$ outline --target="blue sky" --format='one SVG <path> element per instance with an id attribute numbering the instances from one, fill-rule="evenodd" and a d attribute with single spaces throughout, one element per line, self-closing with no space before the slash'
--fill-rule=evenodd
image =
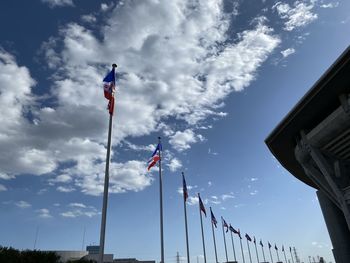
<path id="1" fill-rule="evenodd" d="M 321 255 L 332 262 L 331 244 L 314 190 L 291 176 L 273 157 L 263 140 L 349 44 L 350 3 L 344 0 L 250 1 L 231 0 L 223 1 L 124 1 L 35 0 L 31 1 L 1 1 L 0 6 L 0 111 L 2 123 L 0 127 L 0 245 L 33 249 L 36 229 L 38 233 L 36 248 L 44 250 L 77 250 L 82 248 L 83 233 L 86 228 L 85 244 L 98 244 L 100 224 L 108 116 L 102 90 L 102 80 L 113 62 L 118 64 L 116 113 L 114 125 L 109 204 L 107 219 L 106 251 L 116 256 L 159 260 L 159 209 L 157 172 L 146 172 L 146 163 L 156 144 L 158 136 L 162 136 L 164 152 L 164 216 L 165 256 L 166 262 L 175 262 L 176 251 L 185 257 L 185 245 L 182 198 L 178 191 L 181 184 L 181 171 L 185 172 L 190 191 L 188 214 L 191 260 L 202 259 L 199 218 L 196 193 L 200 192 L 207 207 L 211 206 L 217 218 L 222 216 L 236 228 L 268 243 L 296 247 L 302 260 L 307 261 L 309 256 Z M 209 218 L 204 221 L 208 262 L 215 262 Z M 216 231 L 219 261 L 224 260 L 222 232 Z M 232 248 L 228 242 L 229 259 L 233 260 Z"/>

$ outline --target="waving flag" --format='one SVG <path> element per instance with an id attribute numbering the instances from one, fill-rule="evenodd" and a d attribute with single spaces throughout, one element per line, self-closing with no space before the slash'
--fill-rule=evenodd
<path id="1" fill-rule="evenodd" d="M 272 247 L 270 243 L 268 241 L 268 245 L 269 249 Z"/>
<path id="2" fill-rule="evenodd" d="M 238 231 L 232 227 L 232 226 L 230 223 L 229 230 L 235 234 L 238 234 Z"/>
<path id="3" fill-rule="evenodd" d="M 261 239 L 259 244 L 262 246 L 260 247 L 263 247 L 263 244 Z"/>
<path id="4" fill-rule="evenodd" d="M 278 248 L 276 244 L 275 245 L 275 250 L 278 250 Z"/>
<path id="5" fill-rule="evenodd" d="M 256 244 L 256 239 L 254 235 L 253 240 L 254 244 Z"/>
<path id="6" fill-rule="evenodd" d="M 188 192 L 186 183 L 184 175 L 184 173 L 182 173 L 183 179 L 183 194 L 184 200 L 186 203 L 188 196 Z"/>
<path id="7" fill-rule="evenodd" d="M 226 227 L 226 231 L 225 232 L 227 233 L 229 229 L 229 227 L 227 223 L 226 222 L 222 216 L 221 219 L 222 217 L 223 227 Z"/>
<path id="8" fill-rule="evenodd" d="M 160 159 L 160 157 L 159 153 L 162 149 L 162 145 L 159 143 L 156 148 L 152 155 L 150 160 L 148 162 L 148 168 L 146 169 L 150 170 Z"/>
<path id="9" fill-rule="evenodd" d="M 282 244 L 282 252 L 284 252 L 284 246 Z"/>
<path id="10" fill-rule="evenodd" d="M 216 229 L 217 227 L 217 221 L 210 207 L 211 216 L 211 220 L 215 227 Z"/>
<path id="11" fill-rule="evenodd" d="M 112 70 L 107 74 L 103 80 L 104 94 L 105 97 L 108 101 L 109 99 L 108 108 L 110 114 L 113 115 L 114 109 L 114 102 L 115 84 L 115 68 L 118 66 L 115 64 L 112 65 Z"/>
<path id="12" fill-rule="evenodd" d="M 245 236 L 248 241 L 252 241 L 252 240 L 248 234 L 246 232 Z"/>
<path id="13" fill-rule="evenodd" d="M 291 249 L 293 248 L 289 247 L 290 252 L 293 250 Z"/>
<path id="14" fill-rule="evenodd" d="M 200 208 L 200 212 L 201 210 L 205 215 L 206 217 L 206 212 L 205 207 L 203 203 L 199 194 L 198 192 L 199 204 Z"/>
<path id="15" fill-rule="evenodd" d="M 238 229 L 238 233 L 237 233 L 240 239 L 242 239 L 240 231 L 240 229 Z"/>

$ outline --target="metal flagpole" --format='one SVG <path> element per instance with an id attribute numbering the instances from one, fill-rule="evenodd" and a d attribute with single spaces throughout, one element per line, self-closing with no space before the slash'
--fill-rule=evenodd
<path id="1" fill-rule="evenodd" d="M 82 243 L 82 252 L 84 249 L 85 239 L 86 227 L 84 226 L 83 236 Z"/>
<path id="2" fill-rule="evenodd" d="M 214 262 L 218 263 L 217 253 L 216 244 L 215 236 L 214 231 L 213 220 L 211 219 L 212 232 L 213 236 L 213 240 L 215 253 L 215 257 L 216 261 Z M 211 208 L 210 206 L 211 216 L 212 214 Z"/>
<path id="3" fill-rule="evenodd" d="M 188 238 L 188 233 L 187 218 L 186 201 L 186 199 L 185 192 L 183 193 L 184 195 L 184 209 L 185 223 L 186 237 L 186 241 L 187 257 L 187 263 L 190 263 L 189 245 Z M 185 172 L 182 172 L 183 182 L 185 182 L 184 173 Z M 182 190 L 185 191 L 185 189 Z"/>
<path id="4" fill-rule="evenodd" d="M 278 262 L 280 261 L 279 257 L 278 248 L 276 247 L 277 248 L 276 251 Z"/>
<path id="5" fill-rule="evenodd" d="M 283 250 L 285 261 L 287 263 L 289 263 L 287 261 L 286 254 L 283 246 Z"/>
<path id="6" fill-rule="evenodd" d="M 159 155 L 159 183 L 160 201 L 160 226 L 161 244 L 161 262 L 159 263 L 164 263 L 164 244 L 163 225 L 163 207 L 162 188 L 162 179 L 161 160 L 161 148 L 163 147 L 159 147 L 158 151 Z M 161 137 L 158 137 L 158 145 L 161 145 Z"/>
<path id="7" fill-rule="evenodd" d="M 227 248 L 225 235 L 224 226 L 224 220 L 222 216 L 221 218 L 222 222 L 222 226 L 223 236 L 225 249 L 226 261 L 227 263 L 228 261 L 228 259 Z"/>
<path id="8" fill-rule="evenodd" d="M 293 255 L 292 254 L 291 247 L 288 248 L 290 248 L 290 252 L 292 261 L 292 263 L 294 263 Z"/>
<path id="9" fill-rule="evenodd" d="M 274 263 L 273 260 L 271 252 L 271 247 L 269 245 L 269 250 L 271 261 L 273 263 Z"/>
<path id="10" fill-rule="evenodd" d="M 252 261 L 250 249 L 248 238 L 247 240 L 246 238 L 248 249 L 250 261 L 250 263 L 252 263 Z"/>
<path id="11" fill-rule="evenodd" d="M 37 226 L 36 231 L 34 243 L 33 250 L 37 249 L 36 248 L 36 245 L 38 237 L 39 230 L 39 226 Z"/>
<path id="12" fill-rule="evenodd" d="M 105 238 L 106 218 L 107 210 L 108 197 L 109 177 L 109 165 L 110 161 L 111 141 L 112 128 L 113 118 L 113 114 L 110 113 L 109 122 L 108 136 L 107 151 L 106 161 L 105 172 L 104 188 L 103 203 L 102 213 L 101 226 L 100 238 L 99 259 L 99 263 L 103 263 L 104 250 Z"/>
<path id="13" fill-rule="evenodd" d="M 240 242 L 242 257 L 243 263 L 245 263 L 244 255 L 243 251 L 242 240 L 241 236 L 239 233 Z"/>
<path id="14" fill-rule="evenodd" d="M 258 249 L 257 251 L 257 249 L 255 235 L 254 237 L 254 242 L 255 248 L 257 259 L 257 263 L 259 263 Z"/>
<path id="15" fill-rule="evenodd" d="M 232 231 L 230 231 L 231 235 L 231 239 L 232 245 L 234 256 L 234 261 L 237 262 L 235 250 L 234 244 Z"/>
<path id="16" fill-rule="evenodd" d="M 263 255 L 264 262 L 266 262 L 266 258 L 265 257 L 263 245 L 261 245 L 261 248 Z M 261 243 L 259 244 L 262 244 L 262 241 L 260 241 Z"/>
<path id="17" fill-rule="evenodd" d="M 202 239 L 203 249 L 204 259 L 204 263 L 207 263 L 206 258 L 205 244 L 204 233 L 203 229 L 202 214 L 200 204 L 199 205 L 199 211 L 200 217 L 201 227 Z M 198 197 L 200 201 L 200 195 L 198 192 Z"/>

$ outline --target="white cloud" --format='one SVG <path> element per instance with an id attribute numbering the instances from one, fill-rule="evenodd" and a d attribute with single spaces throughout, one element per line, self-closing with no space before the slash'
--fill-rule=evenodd
<path id="1" fill-rule="evenodd" d="M 290 55 L 295 53 L 295 49 L 293 48 L 289 48 L 287 49 L 286 49 L 282 51 L 281 52 L 281 53 L 283 56 L 285 58 L 289 56 L 290 56 Z"/>
<path id="2" fill-rule="evenodd" d="M 212 182 L 210 181 L 208 181 L 208 187 L 211 187 L 212 186 Z"/>
<path id="3" fill-rule="evenodd" d="M 115 123 L 119 130 L 113 134 L 113 147 L 124 140 L 161 131 L 161 127 L 167 127 L 166 133 L 175 148 L 182 151 L 190 148 L 192 143 L 204 140 L 202 136 L 194 133 L 194 129 L 210 116 L 225 116 L 219 109 L 224 106 L 223 101 L 231 92 L 244 90 L 256 77 L 257 70 L 280 43 L 280 38 L 260 19 L 252 29 L 240 32 L 234 42 L 229 39 L 227 33 L 232 16 L 223 12 L 222 3 L 214 0 L 195 2 L 195 9 L 184 0 L 170 1 L 127 1 L 122 5 L 111 6 L 105 14 L 106 20 L 98 31 L 103 35 L 98 37 L 91 31 L 75 22 L 62 26 L 57 36 L 50 37 L 41 50 L 47 57 L 47 64 L 55 73 L 51 77 L 53 85 L 46 96 L 56 100 L 55 107 L 40 106 L 41 100 L 31 93 L 35 83 L 26 67 L 18 65 L 14 57 L 0 49 L 0 108 L 2 123 L 0 127 L 0 173 L 15 176 L 26 174 L 41 175 L 50 174 L 58 180 L 64 180 L 60 175 L 64 174 L 72 178 L 70 187 L 58 186 L 56 190 L 66 192 L 77 190 L 90 195 L 100 195 L 103 190 L 105 147 L 108 118 L 102 93 L 101 80 L 106 72 L 110 62 L 118 62 L 117 105 Z M 144 160 L 130 160 L 118 163 L 112 161 L 110 186 L 111 192 L 140 191 L 151 184 L 153 178 L 146 173 Z M 168 119 L 175 119 L 185 125 L 185 130 L 175 132 Z M 72 5 L 74 1 L 56 2 L 51 5 Z M 60 170 L 63 163 L 73 163 L 67 168 Z M 33 120 L 26 118 L 29 112 Z M 100 6 L 105 11 L 105 4 Z"/>
<path id="4" fill-rule="evenodd" d="M 71 203 L 67 206 L 72 207 L 86 208 L 86 205 L 85 205 L 81 203 Z"/>
<path id="5" fill-rule="evenodd" d="M 8 180 L 16 178 L 15 177 L 11 175 L 5 174 L 7 173 L 1 173 L 0 171 L 0 179 L 4 180 Z"/>
<path id="6" fill-rule="evenodd" d="M 180 152 L 191 148 L 190 144 L 192 144 L 198 142 L 199 140 L 203 140 L 201 136 L 200 135 L 196 135 L 192 130 L 188 129 L 187 129 L 182 132 L 181 131 L 177 131 L 175 134 L 170 137 L 169 144 L 172 145 L 173 148 Z"/>
<path id="7" fill-rule="evenodd" d="M 65 187 L 67 186 L 60 186 L 56 188 L 57 191 L 67 193 L 75 191 L 75 188 L 74 188 L 70 186 Z"/>
<path id="8" fill-rule="evenodd" d="M 66 174 L 62 174 L 58 176 L 54 179 L 51 179 L 50 182 L 53 183 L 66 183 L 72 181 L 72 177 L 70 175 Z"/>
<path id="9" fill-rule="evenodd" d="M 43 4 L 44 3 L 47 4 L 52 8 L 56 7 L 69 6 L 74 6 L 73 0 L 41 0 Z"/>
<path id="10" fill-rule="evenodd" d="M 49 210 L 45 208 L 41 208 L 43 209 L 39 209 L 35 211 L 37 212 L 39 217 L 42 218 L 46 218 L 44 219 L 51 218 L 52 218 L 52 215 L 51 215 Z"/>
<path id="11" fill-rule="evenodd" d="M 170 171 L 174 172 L 178 170 L 182 167 L 182 164 L 180 160 L 176 158 L 172 158 L 169 163 L 165 164 L 169 167 Z"/>
<path id="12" fill-rule="evenodd" d="M 229 194 L 225 194 L 221 195 L 221 199 L 224 201 L 228 199 L 232 199 L 236 197 L 231 193 Z"/>
<path id="13" fill-rule="evenodd" d="M 288 31 L 292 31 L 296 28 L 304 26 L 310 23 L 318 18 L 318 15 L 312 12 L 315 5 L 315 1 L 295 1 L 293 7 L 286 3 L 278 2 L 273 6 L 273 9 L 276 9 L 280 17 L 285 20 L 285 25 L 284 29 Z"/>
<path id="14" fill-rule="evenodd" d="M 258 180 L 258 178 L 254 177 L 253 177 L 249 179 L 251 180 L 249 181 L 253 182 Z"/>
<path id="15" fill-rule="evenodd" d="M 20 208 L 27 208 L 31 207 L 31 204 L 25 201 L 21 200 L 22 201 L 15 202 L 15 205 Z"/>
<path id="16" fill-rule="evenodd" d="M 7 191 L 7 189 L 4 185 L 0 184 L 0 192 L 5 191 Z"/>
<path id="17" fill-rule="evenodd" d="M 84 216 L 91 218 L 91 217 L 96 216 L 99 214 L 100 214 L 95 207 L 91 206 L 86 206 L 80 203 L 72 203 L 68 206 L 72 207 L 72 209 L 68 211 L 60 213 L 62 217 L 70 218 L 74 218 Z"/>
<path id="18" fill-rule="evenodd" d="M 94 15 L 88 14 L 90 15 L 83 15 L 81 18 L 84 22 L 89 23 L 93 23 L 97 21 L 96 17 Z"/>
<path id="19" fill-rule="evenodd" d="M 189 196 L 187 200 L 187 203 L 190 205 L 195 205 L 199 203 L 199 200 L 197 196 Z"/>
<path id="20" fill-rule="evenodd" d="M 320 5 L 321 8 L 335 8 L 339 6 L 339 2 L 331 2 L 329 3 Z"/>
<path id="21" fill-rule="evenodd" d="M 258 192 L 259 191 L 255 190 L 251 192 L 250 191 L 250 195 L 252 195 L 253 196 L 258 194 Z"/>

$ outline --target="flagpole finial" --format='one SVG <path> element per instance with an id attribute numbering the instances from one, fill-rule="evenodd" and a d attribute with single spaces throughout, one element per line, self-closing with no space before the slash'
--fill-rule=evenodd
<path id="1" fill-rule="evenodd" d="M 113 63 L 112 66 L 113 68 L 117 68 L 117 64 Z"/>

